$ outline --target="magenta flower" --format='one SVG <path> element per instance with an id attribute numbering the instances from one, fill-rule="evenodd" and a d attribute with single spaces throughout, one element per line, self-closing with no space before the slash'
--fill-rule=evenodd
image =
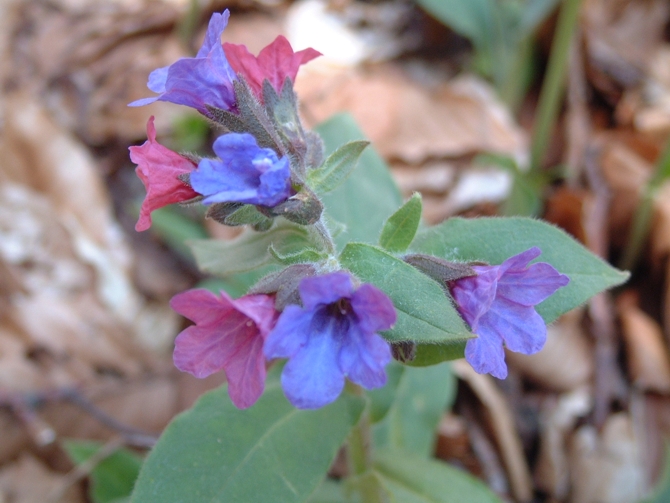
<path id="1" fill-rule="evenodd" d="M 274 298 L 266 295 L 250 295 L 233 300 L 225 292 L 221 292 L 220 297 L 206 290 L 196 288 L 174 296 L 170 303 L 173 310 L 195 322 L 194 326 L 188 327 L 176 337 L 173 357 L 174 363 L 179 370 L 190 373 L 196 377 L 203 378 L 224 369 L 228 383 L 228 390 L 231 400 L 240 409 L 251 407 L 263 393 L 266 374 L 265 359 L 263 353 L 263 343 L 276 321 L 278 313 L 274 310 Z"/>
<path id="2" fill-rule="evenodd" d="M 382 387 L 386 381 L 385 367 L 391 359 L 390 344 L 374 332 L 390 329 L 396 320 L 396 312 L 390 299 L 380 290 L 369 284 L 364 284 L 355 291 L 350 274 L 343 272 L 337 272 L 328 275 L 304 278 L 299 285 L 299 292 L 304 306 L 290 305 L 286 307 L 266 341 L 264 351 L 267 358 L 289 358 L 281 377 L 283 389 L 290 402 L 298 408 L 319 408 L 335 400 L 343 389 L 345 377 L 367 389 Z"/>
<path id="3" fill-rule="evenodd" d="M 136 173 L 143 183 L 147 192 L 146 196 L 142 204 L 138 221 L 135 227 L 136 231 L 145 231 L 151 226 L 151 212 L 167 205 L 188 200 L 200 195 L 188 185 L 181 180 L 178 176 L 192 172 L 196 166 L 193 162 L 160 144 L 156 140 L 156 132 L 152 115 L 147 122 L 147 135 L 148 139 L 143 145 L 129 147 L 131 161 L 137 164 Z"/>
<path id="4" fill-rule="evenodd" d="M 459 279 L 450 284 L 450 289 L 460 313 L 478 337 L 466 342 L 465 358 L 478 373 L 488 373 L 503 380 L 507 375 L 503 344 L 512 351 L 528 354 L 536 353 L 543 347 L 546 340 L 546 324 L 540 315 L 535 311 L 534 306 L 545 300 L 559 288 L 569 283 L 568 276 L 561 274 L 549 264 L 541 262 L 528 266 L 529 262 L 541 255 L 541 249 L 534 247 L 508 259 L 499 266 L 472 266 L 477 275 Z"/>
<path id="5" fill-rule="evenodd" d="M 207 105 L 226 110 L 235 110 L 236 102 L 233 85 L 236 75 L 227 60 L 221 42 L 221 36 L 228 22 L 229 10 L 222 13 L 214 13 L 210 20 L 203 45 L 194 58 L 182 58 L 171 65 L 153 71 L 148 78 L 148 89 L 160 95 L 138 100 L 129 104 L 129 106 L 142 106 L 158 101 L 164 101 L 191 107 L 208 116 Z"/>
<path id="6" fill-rule="evenodd" d="M 252 55 L 244 45 L 228 43 L 223 44 L 225 53 L 232 68 L 245 79 L 257 97 L 262 100 L 262 88 L 263 82 L 266 78 L 279 94 L 287 76 L 294 82 L 300 66 L 321 55 L 318 51 L 311 48 L 295 52 L 286 38 L 280 35 L 270 44 L 260 51 L 257 57 Z"/>

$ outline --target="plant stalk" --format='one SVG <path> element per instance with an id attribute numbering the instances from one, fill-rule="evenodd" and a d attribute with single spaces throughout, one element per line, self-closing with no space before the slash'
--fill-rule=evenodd
<path id="1" fill-rule="evenodd" d="M 650 230 L 653 213 L 653 205 L 658 192 L 664 182 L 670 179 L 670 138 L 668 141 L 662 154 L 657 162 L 655 171 L 645 187 L 639 204 L 637 208 L 632 222 L 627 245 L 620 263 L 620 268 L 627 270 L 632 270 L 636 265 Z"/>
<path id="2" fill-rule="evenodd" d="M 561 100 L 565 87 L 568 59 L 578 20 L 581 0 L 564 0 L 561 9 L 550 55 L 549 61 L 540 96 L 536 121 L 533 133 L 531 149 L 531 171 L 539 172 L 559 110 Z"/>
<path id="3" fill-rule="evenodd" d="M 370 413 L 367 406 L 359 422 L 352 430 L 349 436 L 347 447 L 347 461 L 349 472 L 349 476 L 355 481 L 353 485 L 361 496 L 361 501 L 368 503 L 384 503 L 384 498 L 380 486 L 372 470 L 372 447 Z M 353 394 L 362 395 L 363 391 L 359 386 L 347 381 L 347 387 Z"/>

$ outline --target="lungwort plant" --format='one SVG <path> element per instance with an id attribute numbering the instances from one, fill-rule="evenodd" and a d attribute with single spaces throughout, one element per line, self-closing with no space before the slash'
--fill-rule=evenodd
<path id="1" fill-rule="evenodd" d="M 173 152 L 157 142 L 152 117 L 147 124 L 148 142 L 129 150 L 147 192 L 136 228 L 140 231 L 150 228 L 152 211 L 172 203 L 204 204 L 207 216 L 224 225 L 246 227 L 233 241 L 195 240 L 190 245 L 200 268 L 247 292 L 235 298 L 225 291 L 190 290 L 173 297 L 171 307 L 193 322 L 175 340 L 174 364 L 199 378 L 224 371 L 228 385 L 210 392 L 169 425 L 143 465 L 132 496 L 132 502 L 380 502 L 441 501 L 496 502 L 496 496 L 474 477 L 430 458 L 438 418 L 453 397 L 453 380 L 446 360 L 465 357 L 476 371 L 506 378 L 505 350 L 530 354 L 541 350 L 546 338 L 546 324 L 604 290 L 625 281 L 627 275 L 609 266 L 556 227 L 528 218 L 451 219 L 431 228 L 421 224 L 422 203 L 418 194 L 403 202 L 383 163 L 348 116 L 336 116 L 313 132 L 302 127 L 293 83 L 300 66 L 320 55 L 312 49 L 295 52 L 282 36 L 254 56 L 243 46 L 220 42 L 230 13 L 213 14 L 203 45 L 194 58 L 183 58 L 150 74 L 148 86 L 155 95 L 130 104 L 137 107 L 158 100 L 194 108 L 217 126 L 220 134 L 213 144 L 214 159 Z M 343 445 L 348 459 L 347 476 L 337 481 L 326 477 L 330 466 Z"/>

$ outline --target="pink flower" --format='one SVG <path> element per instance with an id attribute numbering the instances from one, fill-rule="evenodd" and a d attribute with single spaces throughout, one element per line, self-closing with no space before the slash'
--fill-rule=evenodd
<path id="1" fill-rule="evenodd" d="M 151 212 L 167 205 L 188 200 L 200 195 L 178 177 L 181 175 L 189 173 L 197 167 L 193 162 L 173 151 L 156 142 L 156 132 L 152 115 L 147 122 L 147 135 L 148 139 L 143 145 L 129 147 L 131 161 L 138 165 L 135 172 L 144 184 L 147 194 L 142 204 L 138 221 L 135 227 L 136 231 L 145 231 L 151 226 Z"/>
<path id="2" fill-rule="evenodd" d="M 263 352 L 264 341 L 276 322 L 278 314 L 275 310 L 273 297 L 266 295 L 249 295 L 233 300 L 224 291 L 218 296 L 211 292 L 203 289 L 193 289 L 177 295 L 169 302 L 173 310 L 195 322 L 194 326 L 188 327 L 176 337 L 173 357 L 174 363 L 179 370 L 190 373 L 198 378 L 203 378 L 224 369 L 228 382 L 228 389 L 231 400 L 240 409 L 249 408 L 262 395 L 266 376 L 265 358 Z"/>
<path id="3" fill-rule="evenodd" d="M 279 94 L 287 76 L 294 82 L 300 65 L 307 63 L 322 54 L 311 48 L 295 52 L 286 38 L 280 35 L 270 44 L 263 49 L 257 57 L 252 55 L 244 45 L 228 43 L 223 44 L 225 55 L 234 71 L 245 79 L 257 97 L 262 100 L 262 85 L 266 78 Z"/>

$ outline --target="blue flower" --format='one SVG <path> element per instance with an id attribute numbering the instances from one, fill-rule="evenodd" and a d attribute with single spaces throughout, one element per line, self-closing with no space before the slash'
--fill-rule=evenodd
<path id="1" fill-rule="evenodd" d="M 205 196 L 203 204 L 226 202 L 238 202 L 272 207 L 287 199 L 291 194 L 290 171 L 289 160 L 285 157 L 279 159 L 273 150 L 259 147 L 251 134 L 228 133 L 218 138 L 213 145 L 213 149 L 220 159 L 201 159 L 197 169 L 190 174 L 190 183 L 194 190 Z"/>
<path id="2" fill-rule="evenodd" d="M 214 13 L 210 21 L 203 44 L 195 58 L 181 58 L 170 66 L 157 69 L 150 74 L 148 81 L 148 89 L 160 95 L 131 102 L 129 106 L 142 106 L 158 101 L 164 101 L 191 107 L 206 115 L 208 114 L 205 104 L 225 110 L 235 110 L 236 102 L 233 85 L 236 75 L 227 60 L 221 42 L 221 36 L 228 22 L 229 13 L 227 9 L 224 13 Z"/>
<path id="3" fill-rule="evenodd" d="M 559 272 L 549 264 L 541 262 L 528 266 L 529 262 L 541 255 L 541 249 L 534 247 L 504 261 L 500 266 L 473 266 L 476 276 L 465 277 L 451 283 L 450 288 L 458 310 L 478 337 L 466 342 L 465 358 L 478 373 L 488 373 L 503 380 L 507 375 L 503 344 L 511 351 L 532 355 L 542 349 L 546 340 L 546 323 L 533 307 L 549 297 L 559 288 L 569 283 L 569 278 Z"/>
<path id="4" fill-rule="evenodd" d="M 298 408 L 318 408 L 334 401 L 342 391 L 346 377 L 367 389 L 382 387 L 386 381 L 385 367 L 391 360 L 390 344 L 374 332 L 390 329 L 396 320 L 396 312 L 390 299 L 380 290 L 369 284 L 364 284 L 355 291 L 350 274 L 341 271 L 335 273 L 303 279 L 298 287 L 304 307 L 289 305 L 282 313 L 275 327 L 269 334 L 264 347 L 266 358 L 289 358 L 281 377 L 282 386 L 290 402 Z"/>

